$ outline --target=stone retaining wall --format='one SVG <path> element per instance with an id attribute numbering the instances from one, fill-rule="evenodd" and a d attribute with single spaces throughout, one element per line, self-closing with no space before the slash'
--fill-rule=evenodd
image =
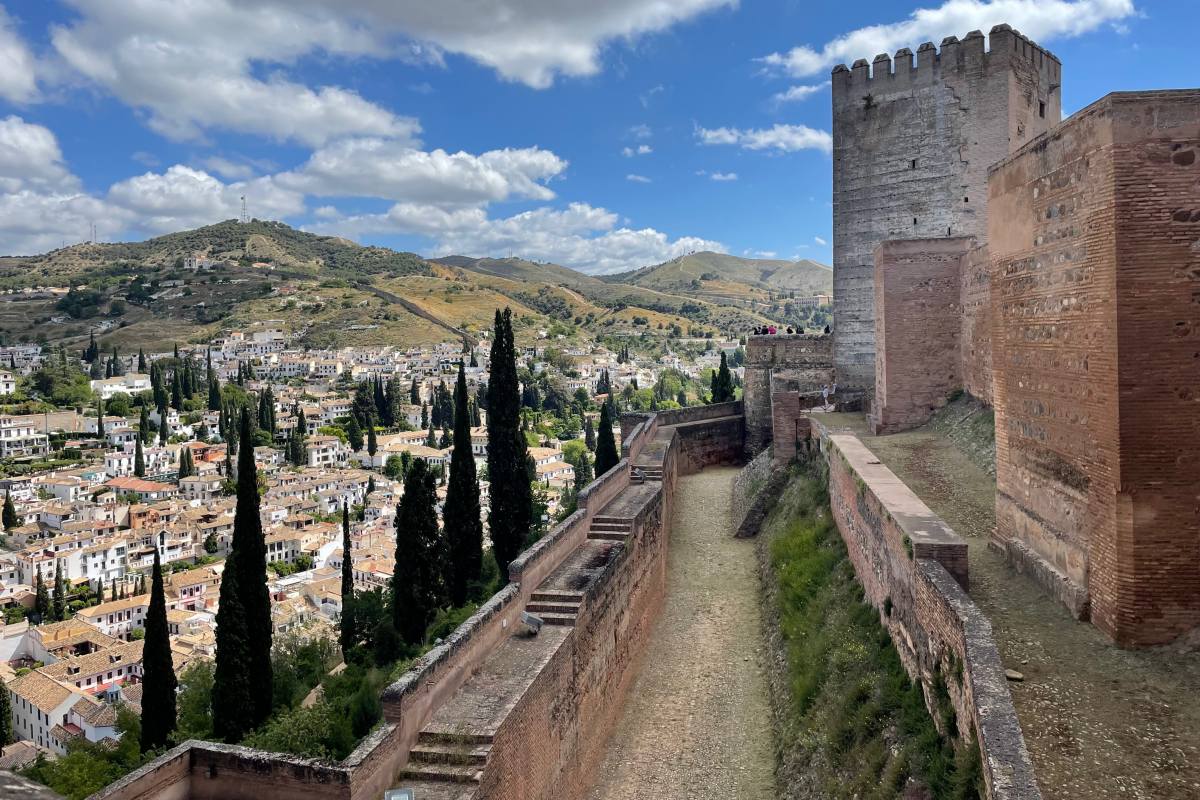
<path id="1" fill-rule="evenodd" d="M 967 545 L 853 435 L 832 433 L 818 427 L 828 466 L 831 509 L 868 602 L 876 607 L 909 675 L 922 684 L 932 711 L 937 703 L 935 685 L 944 684 L 955 711 L 959 736 L 978 742 L 989 800 L 1040 800 L 1040 796 L 989 622 L 968 595 Z"/>

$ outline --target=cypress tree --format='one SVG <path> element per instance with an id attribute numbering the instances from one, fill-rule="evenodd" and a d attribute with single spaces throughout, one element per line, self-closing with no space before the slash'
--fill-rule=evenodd
<path id="1" fill-rule="evenodd" d="M 208 372 L 208 410 L 221 410 L 221 395 L 219 381 L 215 372 L 210 368 Z"/>
<path id="2" fill-rule="evenodd" d="M 422 401 L 421 408 L 421 425 L 422 429 L 427 428 L 431 423 L 428 405 Z"/>
<path id="3" fill-rule="evenodd" d="M 166 610 L 165 597 L 159 554 L 156 547 L 154 554 L 151 592 L 145 624 L 145 636 L 142 667 L 142 682 L 143 686 L 140 747 L 142 752 L 164 747 L 176 725 L 176 692 L 177 682 L 173 667 Z"/>
<path id="4" fill-rule="evenodd" d="M 373 380 L 373 400 L 375 408 L 375 416 L 382 420 L 386 420 L 387 410 L 387 404 L 382 379 L 377 375 Z"/>
<path id="5" fill-rule="evenodd" d="M 137 366 L 137 371 L 144 374 L 147 368 L 147 364 L 144 352 L 142 348 L 139 348 Z"/>
<path id="6" fill-rule="evenodd" d="M 170 390 L 170 406 L 178 411 L 183 409 L 183 394 L 180 379 L 180 370 L 177 366 L 172 375 Z"/>
<path id="7" fill-rule="evenodd" d="M 159 407 L 157 410 L 160 418 L 159 423 L 159 439 L 160 443 L 165 445 L 168 441 L 170 436 L 170 426 L 167 418 L 168 410 L 165 405 Z"/>
<path id="8" fill-rule="evenodd" d="M 98 396 L 97 401 L 97 414 L 98 418 L 97 423 L 97 437 L 102 440 L 105 438 L 104 419 L 104 403 L 103 398 Z"/>
<path id="9" fill-rule="evenodd" d="M 584 430 L 585 436 L 584 435 L 585 444 L 588 450 L 594 452 L 596 447 L 596 438 L 595 429 L 591 417 L 586 417 L 585 420 Z"/>
<path id="10" fill-rule="evenodd" d="M 491 373 L 488 388 L 488 462 L 491 502 L 489 524 L 494 553 L 502 576 L 507 574 L 508 565 L 519 552 L 528 536 L 532 520 L 532 489 L 526 473 L 527 444 L 521 428 L 520 395 L 511 322 L 511 310 L 506 308 L 503 313 L 496 311 L 490 362 Z"/>
<path id="11" fill-rule="evenodd" d="M 140 478 L 145 478 L 145 465 L 142 442 L 140 435 L 135 441 L 134 475 Z"/>
<path id="12" fill-rule="evenodd" d="M 377 438 L 375 424 L 372 417 L 368 416 L 366 421 L 367 429 L 367 447 L 368 453 L 372 458 L 377 451 Z"/>
<path id="13" fill-rule="evenodd" d="M 447 427 L 443 427 L 440 439 L 439 438 L 438 449 L 445 449 L 451 447 L 452 443 L 451 435 L 449 430 Z"/>
<path id="14" fill-rule="evenodd" d="M 62 572 L 61 560 L 56 559 L 56 566 L 52 610 L 53 618 L 57 621 L 63 621 L 66 617 L 66 589 L 65 582 Z"/>
<path id="15" fill-rule="evenodd" d="M 349 420 L 346 431 L 348 442 L 353 452 L 357 452 L 361 451 L 363 446 L 363 436 L 361 427 L 356 418 L 352 415 Z"/>
<path id="16" fill-rule="evenodd" d="M 116 578 L 114 577 L 111 582 L 110 600 L 117 600 L 119 597 Z"/>
<path id="17" fill-rule="evenodd" d="M 195 469 L 190 447 L 185 445 L 181 450 L 180 454 L 178 472 L 178 478 L 181 479 L 189 477 L 195 474 Z"/>
<path id="18" fill-rule="evenodd" d="M 394 524 L 396 533 L 395 562 L 392 585 L 392 616 L 394 628 L 403 642 L 414 646 L 420 644 L 442 596 L 441 583 L 442 570 L 441 545 L 437 524 L 434 477 L 425 459 L 416 459 L 405 480 L 404 492 L 398 505 Z"/>
<path id="19" fill-rule="evenodd" d="M 38 623 L 49 621 L 50 612 L 51 608 L 49 594 L 42 576 L 40 567 L 36 568 L 35 583 L 35 611 L 38 617 Z"/>
<path id="20" fill-rule="evenodd" d="M 596 451 L 595 470 L 597 476 L 601 476 L 617 465 L 620 459 L 616 449 L 608 405 L 606 403 L 601 409 L 599 424 L 598 439 Z"/>
<path id="21" fill-rule="evenodd" d="M 4 530 L 8 531 L 18 526 L 19 521 L 15 507 L 11 497 L 10 490 L 6 489 L 4 501 L 3 505 L 2 520 Z"/>
<path id="22" fill-rule="evenodd" d="M 446 583 L 451 605 L 460 606 L 466 602 L 469 583 L 478 579 L 481 567 L 483 534 L 480 505 L 480 493 L 471 441 L 470 420 L 467 410 L 467 391 L 464 367 L 460 364 L 454 398 L 456 406 L 454 434 L 446 499 L 443 509 L 443 522 L 449 553 Z"/>
<path id="23" fill-rule="evenodd" d="M 575 470 L 574 485 L 576 495 L 590 483 L 594 480 L 591 462 L 588 453 L 585 451 L 580 453 L 577 462 L 573 464 Z"/>
<path id="24" fill-rule="evenodd" d="M 14 741 L 13 724 L 13 717 L 9 692 L 6 686 L 0 685 L 0 748 L 3 748 Z"/>
<path id="25" fill-rule="evenodd" d="M 409 395 L 409 401 L 411 405 L 417 405 L 421 403 L 420 394 L 417 380 L 415 376 L 414 376 L 411 383 Z"/>
<path id="26" fill-rule="evenodd" d="M 267 719 L 272 706 L 272 664 L 270 656 L 272 636 L 270 598 L 266 583 L 266 548 L 261 523 L 256 464 L 250 443 L 251 429 L 249 411 L 243 407 L 240 420 L 240 438 L 245 446 L 239 450 L 237 468 L 237 499 L 231 552 L 223 575 L 218 616 L 217 682 L 213 690 L 213 731 L 228 741 L 235 741 Z M 233 624 L 223 665 L 220 633 L 235 612 L 244 620 Z M 229 701 L 242 702 L 246 695 L 249 699 L 247 710 L 228 708 Z M 232 589 L 228 592 L 226 582 L 231 579 Z M 226 611 L 227 594 L 232 602 Z M 218 693 L 218 683 L 224 684 Z"/>
<path id="27" fill-rule="evenodd" d="M 722 351 L 719 369 L 713 375 L 711 387 L 712 397 L 712 403 L 732 402 L 735 398 L 732 376 L 728 367 L 726 354 Z"/>
<path id="28" fill-rule="evenodd" d="M 138 437 L 141 442 L 149 444 L 151 435 L 148 412 L 148 407 L 143 404 L 140 409 L 139 415 L 138 432 Z"/>
<path id="29" fill-rule="evenodd" d="M 354 590 L 351 539 L 348 506 L 344 501 L 342 519 L 342 536 L 343 561 L 341 573 L 341 594 L 342 610 L 340 624 L 340 643 L 344 660 L 348 660 L 357 640 L 357 636 L 353 604 L 354 600 Z"/>
<path id="30" fill-rule="evenodd" d="M 96 593 L 97 605 L 104 603 L 105 601 L 104 595 L 105 587 L 103 580 L 104 579 L 100 579 L 97 584 Z"/>
<path id="31" fill-rule="evenodd" d="M 366 491 L 366 495 L 368 496 L 375 491 L 376 487 L 375 480 L 373 475 L 369 475 L 368 480 Z"/>

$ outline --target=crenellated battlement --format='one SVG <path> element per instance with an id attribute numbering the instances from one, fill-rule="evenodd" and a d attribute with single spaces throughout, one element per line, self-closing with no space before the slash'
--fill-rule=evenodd
<path id="1" fill-rule="evenodd" d="M 1016 61 L 1023 61 L 1037 70 L 1044 72 L 1049 81 L 1060 81 L 1061 63 L 1056 56 L 1006 24 L 993 26 L 988 37 L 978 30 L 971 31 L 961 40 L 954 36 L 944 37 L 940 49 L 931 42 L 925 42 L 918 47 L 915 57 L 909 48 L 900 48 L 893 57 L 885 53 L 878 54 L 869 63 L 865 58 L 856 60 L 851 67 L 839 63 L 832 71 L 832 82 L 835 104 L 839 94 L 853 93 L 857 100 L 862 89 L 886 86 L 888 90 L 926 82 L 931 83 L 948 70 L 959 72 L 1008 68 Z"/>

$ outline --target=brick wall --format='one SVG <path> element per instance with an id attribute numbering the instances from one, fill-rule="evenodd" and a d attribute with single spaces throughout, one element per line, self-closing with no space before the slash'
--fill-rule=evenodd
<path id="1" fill-rule="evenodd" d="M 1163 644 L 1200 623 L 1200 512 L 1195 500 L 1195 476 L 1200 473 L 1200 358 L 1200 261 L 1200 90 L 1110 94 L 996 167 L 990 179 L 992 217 L 989 244 L 992 272 L 997 463 L 997 541 L 1015 564 L 1029 570 L 1078 616 L 1090 618 L 1121 645 Z"/>
<path id="2" fill-rule="evenodd" d="M 753 457 L 766 448 L 772 439 L 772 382 L 783 372 L 798 386 L 811 390 L 836 380 L 833 370 L 833 338 L 829 336 L 795 335 L 777 335 L 773 336 L 750 336 L 747 341 L 744 384 L 745 448 L 747 455 Z"/>
<path id="3" fill-rule="evenodd" d="M 851 69 L 839 65 L 832 75 L 833 135 L 835 364 L 842 384 L 870 389 L 875 381 L 874 249 L 887 239 L 987 235 L 987 167 L 1060 121 L 1061 66 L 1054 57 L 1005 25 L 993 28 L 987 40 L 976 30 L 960 41 L 951 36 L 942 42 L 940 53 L 933 43 L 922 44 L 915 57 L 907 48 L 896 53 L 894 62 L 887 54 L 856 62 Z"/>
<path id="4" fill-rule="evenodd" d="M 831 510 L 868 603 L 876 607 L 910 677 L 923 685 L 928 703 L 934 678 L 940 673 L 955 709 L 959 735 L 979 745 L 988 798 L 992 800 L 1036 800 L 1040 795 L 988 620 L 968 596 L 967 544 L 933 513 L 853 435 L 831 433 L 817 426 L 828 465 Z"/>
<path id="5" fill-rule="evenodd" d="M 988 406 L 992 405 L 992 393 L 993 371 L 992 363 L 991 286 L 991 270 L 987 246 L 979 246 L 970 250 L 960 263 L 960 292 L 959 307 L 961 316 L 960 343 L 962 389 L 968 394 Z"/>
<path id="6" fill-rule="evenodd" d="M 889 433 L 919 426 L 948 401 L 950 394 L 962 387 L 961 320 L 961 261 L 975 243 L 970 237 L 885 241 L 876 248 L 874 284 L 875 310 L 875 398 L 870 417 L 876 433 Z"/>

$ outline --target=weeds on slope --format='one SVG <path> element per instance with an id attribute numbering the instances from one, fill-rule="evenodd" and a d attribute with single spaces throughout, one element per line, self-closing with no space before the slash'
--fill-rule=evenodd
<path id="1" fill-rule="evenodd" d="M 914 789 L 935 799 L 966 800 L 982 796 L 978 749 L 974 743 L 958 743 L 939 734 L 928 712 L 921 687 L 910 681 L 875 609 L 866 603 L 841 539 L 831 518 L 823 465 L 813 465 L 794 476 L 765 531 L 774 606 L 786 674 L 777 683 L 786 687 L 776 704 L 781 784 L 805 785 L 784 795 L 883 800 L 905 796 Z M 954 730 L 948 698 L 934 686 L 931 705 L 938 709 L 946 730 Z"/>

